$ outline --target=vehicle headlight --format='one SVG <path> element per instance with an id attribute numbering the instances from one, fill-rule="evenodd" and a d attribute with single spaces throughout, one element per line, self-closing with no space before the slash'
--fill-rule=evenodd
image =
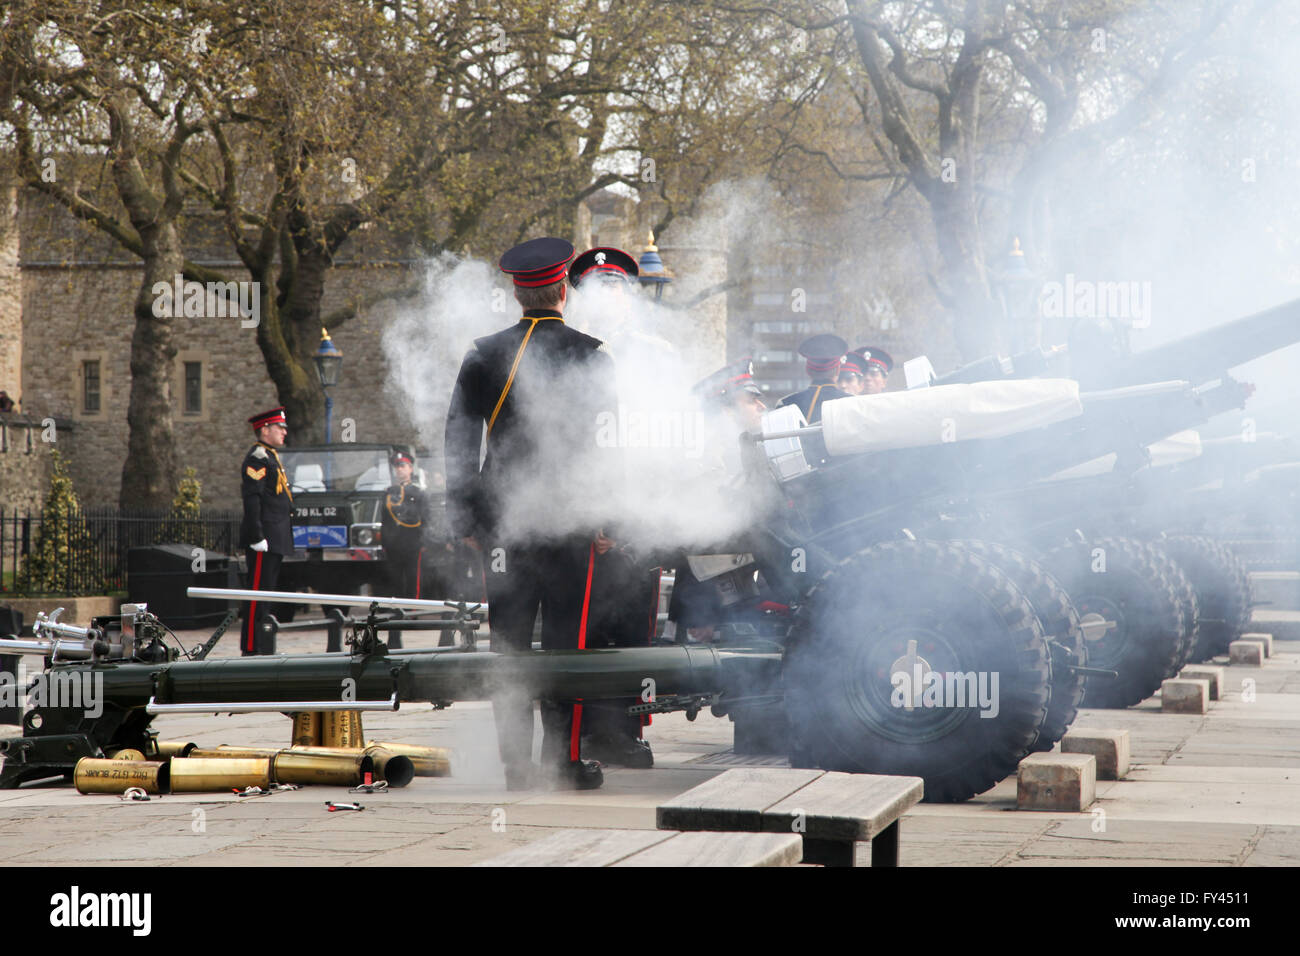
<path id="1" fill-rule="evenodd" d="M 362 547 L 368 547 L 374 544 L 376 537 L 374 530 L 369 528 L 359 528 L 355 530 L 354 536 L 356 545 Z"/>

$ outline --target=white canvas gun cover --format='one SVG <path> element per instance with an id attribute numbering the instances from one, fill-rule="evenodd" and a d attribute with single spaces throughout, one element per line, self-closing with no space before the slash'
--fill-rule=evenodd
<path id="1" fill-rule="evenodd" d="M 946 442 L 997 438 L 1051 425 L 1080 415 L 1083 409 L 1077 381 L 1062 379 L 1030 379 L 936 386 L 906 391 L 857 396 L 826 402 L 822 407 L 822 435 L 829 455 L 838 456 L 941 444 Z"/>

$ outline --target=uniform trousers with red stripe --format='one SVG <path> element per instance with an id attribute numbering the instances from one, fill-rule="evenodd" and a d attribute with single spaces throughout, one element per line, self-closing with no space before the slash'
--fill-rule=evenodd
<path id="1" fill-rule="evenodd" d="M 596 557 L 589 619 L 587 647 L 644 647 L 652 644 L 656 629 L 661 567 L 651 565 L 652 557 L 635 555 L 621 548 Z M 583 733 L 610 738 L 641 738 L 647 718 L 626 715 L 627 706 L 640 702 L 638 698 L 595 700 L 585 707 Z"/>
<path id="2" fill-rule="evenodd" d="M 243 626 L 241 632 L 241 651 L 244 656 L 261 654 L 266 655 L 275 654 L 276 636 L 265 629 L 266 619 L 272 605 L 262 601 L 253 601 L 245 605 Z M 246 590 L 275 591 L 283 555 L 267 552 L 258 552 L 246 547 L 245 552 L 247 567 Z"/>
<path id="3" fill-rule="evenodd" d="M 489 545 L 482 554 L 488 601 L 492 651 L 502 653 L 529 651 L 537 614 L 541 613 L 541 646 L 545 650 L 579 649 L 585 637 L 584 609 L 588 602 L 593 550 L 589 536 L 524 545 Z M 525 688 L 501 687 L 492 696 L 501 759 L 508 769 L 525 769 L 531 761 L 533 729 L 532 699 Z M 583 702 L 567 700 L 542 700 L 540 707 L 543 727 L 542 766 L 563 766 L 579 758 Z"/>

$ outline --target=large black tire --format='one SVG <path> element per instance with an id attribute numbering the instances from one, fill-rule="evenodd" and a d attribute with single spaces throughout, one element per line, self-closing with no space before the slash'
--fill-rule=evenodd
<path id="1" fill-rule="evenodd" d="M 826 573 L 803 601 L 787 649 L 784 675 L 793 751 L 800 761 L 831 770 L 909 775 L 924 777 L 926 801 L 960 801 L 982 792 L 1013 772 L 1036 738 L 1047 711 L 1050 681 L 1049 651 L 1036 615 L 1012 580 L 994 565 L 955 544 L 927 541 L 901 541 L 883 544 L 851 556 Z M 921 673 L 926 685 L 926 667 L 944 676 L 945 699 L 908 700 L 896 675 Z M 976 703 L 955 691 L 973 684 L 978 691 Z M 915 642 L 915 660 L 908 657 L 910 642 Z"/>
<path id="2" fill-rule="evenodd" d="M 1171 535 L 1161 540 L 1160 545 L 1183 566 L 1198 595 L 1200 606 L 1200 624 L 1199 639 L 1190 656 L 1192 661 L 1205 661 L 1218 654 L 1227 654 L 1228 645 L 1248 629 L 1253 598 L 1247 566 L 1226 546 L 1208 537 L 1185 535 Z"/>
<path id="3" fill-rule="evenodd" d="M 1181 562 L 1173 557 L 1164 540 L 1148 542 L 1163 570 L 1169 578 L 1183 612 L 1184 630 L 1177 657 L 1165 675 L 1166 679 L 1175 677 L 1190 660 L 1198 645 L 1201 612 L 1197 592 Z"/>
<path id="4" fill-rule="evenodd" d="M 1171 668 L 1178 667 L 1186 638 L 1182 603 L 1167 570 L 1170 562 L 1148 545 L 1128 538 L 1103 538 L 1092 541 L 1072 543 L 1047 553 L 1041 561 L 1063 584 L 1080 616 L 1086 639 L 1090 620 L 1110 622 L 1110 629 L 1086 642 L 1089 666 L 1117 671 L 1117 679 L 1092 678 L 1088 681 L 1083 701 L 1084 707 L 1123 708 L 1140 702 L 1157 691 Z"/>
<path id="5" fill-rule="evenodd" d="M 1086 650 L 1078 615 L 1065 589 L 1042 565 L 1011 547 L 987 541 L 962 539 L 954 543 L 988 560 L 1009 576 L 1024 595 L 1037 615 L 1051 654 L 1051 691 L 1048 709 L 1037 739 L 1031 747 L 1031 751 L 1050 751 L 1064 735 L 1076 717 L 1085 693 L 1085 677 L 1077 672 L 1073 665 L 1087 666 Z"/>

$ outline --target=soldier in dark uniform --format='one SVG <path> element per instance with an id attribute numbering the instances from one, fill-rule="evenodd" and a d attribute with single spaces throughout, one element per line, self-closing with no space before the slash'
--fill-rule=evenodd
<path id="1" fill-rule="evenodd" d="M 394 455 L 391 463 L 398 482 L 388 489 L 381 514 L 381 539 L 393 596 L 420 598 L 423 568 L 425 537 L 428 527 L 428 501 L 423 491 L 412 482 L 414 461 L 407 453 L 401 452 Z"/>
<path id="2" fill-rule="evenodd" d="M 596 556 L 593 570 L 587 648 L 649 646 L 656 632 L 662 562 L 654 554 L 635 548 L 629 541 Z M 593 701 L 584 705 L 581 754 L 598 762 L 641 768 L 653 767 L 652 747 L 641 738 L 646 718 L 626 715 L 626 707 L 637 702 L 636 698 Z M 613 296 L 599 300 L 618 309 L 619 295 L 634 295 L 631 283 L 639 273 L 635 258 L 613 247 L 597 247 L 576 256 L 568 271 L 568 280 L 575 290 L 588 289 L 597 284 Z M 616 358 L 629 354 L 637 367 L 663 360 L 672 347 L 625 325 L 626 314 L 613 324 L 621 330 Z M 658 355 L 645 354 L 653 348 Z"/>
<path id="3" fill-rule="evenodd" d="M 543 649 L 583 649 L 586 645 L 595 557 L 615 544 L 577 510 L 600 498 L 596 488 L 582 487 L 583 469 L 574 467 L 574 459 L 594 450 L 596 414 L 616 408 L 612 362 L 598 340 L 566 326 L 562 317 L 568 293 L 564 281 L 574 247 L 562 239 L 545 238 L 528 241 L 504 254 L 499 267 L 511 275 L 524 315 L 514 326 L 477 340 L 462 362 L 450 403 L 445 436 L 448 520 L 455 535 L 483 553 L 493 651 L 528 652 L 538 609 L 542 614 Z M 603 778 L 599 763 L 580 759 L 582 702 L 542 700 L 543 766 L 559 786 L 587 789 L 601 786 Z M 493 697 L 500 750 L 509 789 L 524 789 L 531 784 L 532 704 L 523 692 L 502 687 Z M 480 449 L 486 429 L 486 454 L 480 467 Z"/>
<path id="4" fill-rule="evenodd" d="M 246 455 L 241 469 L 241 492 L 243 504 L 240 545 L 245 548 L 248 590 L 274 591 L 279 570 L 284 557 L 293 553 L 293 539 L 290 516 L 292 504 L 290 487 L 276 449 L 284 445 L 287 429 L 283 405 L 248 418 L 258 440 Z M 264 629 L 267 606 L 265 602 L 253 601 L 245 608 L 245 620 L 240 640 L 243 655 L 275 654 L 275 636 Z"/>
<path id="5" fill-rule="evenodd" d="M 798 352 L 806 358 L 806 368 L 812 383 L 807 389 L 785 396 L 778 404 L 778 408 L 793 404 L 800 408 L 808 425 L 821 421 L 821 407 L 827 401 L 849 396 L 835 384 L 847 349 L 847 343 L 836 335 L 820 334 L 801 342 Z"/>
<path id="6" fill-rule="evenodd" d="M 874 346 L 864 346 L 854 350 L 845 357 L 855 356 L 863 370 L 863 383 L 859 394 L 878 394 L 886 391 L 888 376 L 894 366 L 894 361 L 887 351 Z"/>

